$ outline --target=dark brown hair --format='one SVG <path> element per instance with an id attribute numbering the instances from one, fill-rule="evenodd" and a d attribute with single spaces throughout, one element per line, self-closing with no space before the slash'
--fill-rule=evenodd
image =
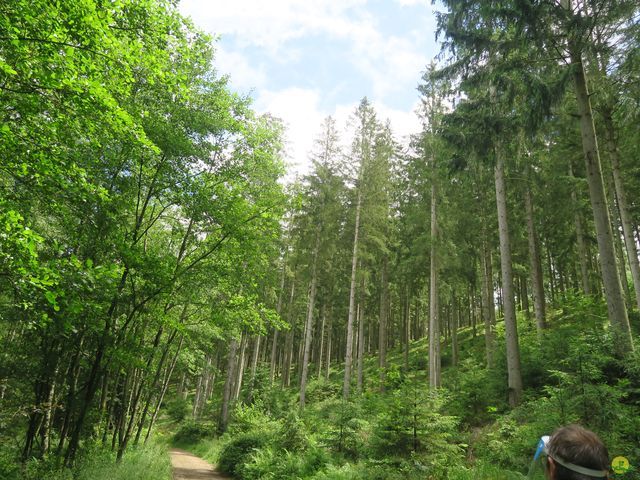
<path id="1" fill-rule="evenodd" d="M 551 437 L 548 445 L 549 457 L 558 458 L 563 461 L 594 470 L 608 470 L 609 458 L 607 448 L 596 434 L 578 425 L 568 425 L 555 431 Z M 591 480 L 596 477 L 588 476 L 569 470 L 556 462 L 556 474 L 554 480 Z"/>

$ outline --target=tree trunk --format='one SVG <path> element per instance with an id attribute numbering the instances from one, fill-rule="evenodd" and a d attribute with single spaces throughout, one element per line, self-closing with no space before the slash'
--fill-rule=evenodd
<path id="1" fill-rule="evenodd" d="M 154 377 L 151 384 L 152 386 L 149 392 L 139 420 L 136 435 L 134 441 L 134 445 L 138 445 L 146 418 L 153 399 L 157 389 L 160 385 L 158 384 L 161 377 L 163 368 L 172 343 L 177 334 L 177 330 L 174 330 L 170 335 L 166 343 L 155 371 Z M 183 315 L 187 311 L 183 309 Z"/>
<path id="2" fill-rule="evenodd" d="M 155 336 L 151 351 L 147 359 L 144 369 L 140 371 L 139 376 L 140 378 L 136 388 L 132 390 L 132 396 L 130 408 L 130 417 L 123 435 L 119 444 L 116 460 L 119 464 L 127 447 L 132 431 L 140 398 L 141 398 L 142 392 L 146 384 L 146 379 L 145 374 L 150 368 L 164 330 L 162 326 L 160 326 Z"/>
<path id="3" fill-rule="evenodd" d="M 530 267 L 530 274 L 532 289 L 534 308 L 534 312 L 538 337 L 541 337 L 543 331 L 546 327 L 545 303 L 542 270 L 537 233 L 535 228 L 532 197 L 530 183 L 528 182 L 525 191 L 525 205 L 527 220 L 527 227 Z M 528 179 L 530 181 L 529 169 L 527 169 Z"/>
<path id="4" fill-rule="evenodd" d="M 388 280 L 387 276 L 388 262 L 388 258 L 385 254 L 383 261 L 381 276 L 381 290 L 380 305 L 379 320 L 378 351 L 378 366 L 380 370 L 380 391 L 385 392 L 386 370 L 387 327 L 388 299 Z"/>
<path id="5" fill-rule="evenodd" d="M 274 329 L 274 331 L 271 348 L 270 363 L 270 374 L 269 372 L 270 385 L 273 385 L 274 380 L 276 371 L 277 357 L 277 346 L 279 334 L 279 330 Z"/>
<path id="6" fill-rule="evenodd" d="M 580 116 L 580 127 L 591 203 L 596 231 L 598 245 L 600 266 L 602 274 L 609 319 L 613 332 L 616 352 L 620 357 L 633 349 L 633 342 L 626 308 L 619 279 L 609 215 L 605 194 L 596 134 L 585 72 L 581 53 L 574 50 L 571 57 L 573 70 L 577 104 Z"/>
<path id="7" fill-rule="evenodd" d="M 361 394 L 363 389 L 363 373 L 364 351 L 364 322 L 365 318 L 364 313 L 364 286 L 363 284 L 361 295 L 360 294 L 361 300 L 358 306 L 358 338 L 357 361 L 357 390 L 358 394 Z"/>
<path id="8" fill-rule="evenodd" d="M 588 254 L 585 238 L 583 222 L 575 187 L 571 187 L 571 197 L 574 210 L 574 221 L 576 232 L 576 236 L 580 269 L 582 289 L 585 295 L 590 295 L 592 292 L 589 277 Z M 574 179 L 573 168 L 571 161 L 569 159 L 569 176 Z"/>
<path id="9" fill-rule="evenodd" d="M 56 382 L 59 370 L 59 361 L 56 361 L 54 369 L 51 377 L 46 400 L 44 407 L 44 413 L 41 431 L 42 441 L 42 447 L 41 449 L 43 454 L 48 454 L 50 447 L 50 433 L 53 416 L 56 387 Z"/>
<path id="10" fill-rule="evenodd" d="M 317 377 L 319 381 L 322 376 L 322 370 L 324 351 L 325 325 L 326 327 L 326 303 L 323 303 L 321 307 L 321 318 L 320 341 L 318 356 L 317 361 Z"/>
<path id="11" fill-rule="evenodd" d="M 305 326 L 304 346 L 300 384 L 300 410 L 303 410 L 305 406 L 305 399 L 308 370 L 308 365 L 311 347 L 313 323 L 313 317 L 315 306 L 315 302 L 317 282 L 317 262 L 320 243 L 319 228 L 316 232 L 311 275 L 311 282 L 309 292 L 307 314 Z"/>
<path id="12" fill-rule="evenodd" d="M 72 358 L 68 371 L 69 377 L 67 381 L 68 387 L 67 398 L 63 422 L 60 431 L 60 436 L 57 451 L 59 456 L 63 450 L 70 426 L 70 422 L 75 406 L 78 379 L 80 371 L 80 357 L 84 340 L 84 334 L 81 334 L 76 350 Z M 103 381 L 103 396 L 106 396 L 106 386 Z"/>
<path id="13" fill-rule="evenodd" d="M 64 465 L 69 467 L 73 464 L 78 447 L 86 416 L 91 406 L 101 374 L 103 358 L 108 346 L 111 341 L 111 334 L 113 327 L 113 318 L 117 308 L 121 292 L 125 287 L 129 272 L 128 268 L 125 267 L 120 279 L 116 292 L 107 311 L 105 316 L 104 327 L 98 339 L 98 340 L 90 371 L 84 388 L 85 394 L 79 409 L 78 415 L 75 421 L 74 428 L 65 454 Z"/>
<path id="14" fill-rule="evenodd" d="M 271 347 L 270 368 L 270 372 L 269 377 L 270 385 L 273 385 L 275 375 L 277 354 L 277 345 L 279 334 L 279 330 L 275 329 Z M 281 280 L 276 309 L 277 314 L 280 316 L 282 315 L 282 303 L 283 299 L 286 276 L 286 254 L 283 262 Z"/>
<path id="15" fill-rule="evenodd" d="M 499 230 L 503 301 L 505 328 L 509 398 L 510 406 L 515 407 L 520 403 L 522 394 L 522 385 L 520 357 L 515 309 L 515 304 L 510 240 L 509 236 L 507 212 L 507 200 L 504 173 L 504 159 L 499 147 L 496 147 L 495 183 Z"/>
<path id="16" fill-rule="evenodd" d="M 288 321 L 290 328 L 286 335 L 284 357 L 282 372 L 282 383 L 283 387 L 289 387 L 290 383 L 291 367 L 293 356 L 293 345 L 295 325 L 294 324 L 294 300 L 296 279 L 294 275 L 291 287 L 289 304 Z"/>
<path id="17" fill-rule="evenodd" d="M 353 355 L 353 327 L 355 312 L 356 280 L 358 257 L 358 242 L 359 234 L 362 197 L 360 190 L 358 190 L 357 198 L 352 259 L 350 288 L 346 343 L 345 360 L 345 366 L 343 386 L 343 397 L 346 401 L 349 397 L 351 382 L 351 374 Z"/>
<path id="18" fill-rule="evenodd" d="M 249 389 L 249 393 L 248 398 L 249 404 L 253 396 L 253 392 L 255 385 L 256 379 L 257 367 L 259 356 L 262 336 L 258 336 L 254 337 L 254 342 L 251 360 L 251 367 Z"/>
<path id="19" fill-rule="evenodd" d="M 603 116 L 605 125 L 605 129 L 615 189 L 616 196 L 628 261 L 634 288 L 637 311 L 640 311 L 640 265 L 634 237 L 631 217 L 629 213 L 628 204 L 620 167 L 620 161 L 612 115 L 610 111 L 605 111 Z"/>
<path id="20" fill-rule="evenodd" d="M 326 352 L 325 369 L 325 379 L 327 380 L 329 379 L 331 359 L 332 353 L 332 334 L 333 312 L 330 308 L 328 323 L 327 328 L 327 341 Z"/>
<path id="21" fill-rule="evenodd" d="M 495 320 L 495 310 L 493 284 L 492 262 L 491 253 L 487 240 L 485 238 L 482 245 L 483 250 L 482 255 L 482 307 L 485 330 L 485 346 L 487 363 L 487 367 L 491 369 L 494 365 L 495 341 L 495 334 L 494 330 Z"/>
<path id="22" fill-rule="evenodd" d="M 223 389 L 223 394 L 221 410 L 218 426 L 218 430 L 221 434 L 225 432 L 227 428 L 229 419 L 229 409 L 232 396 L 232 385 L 234 380 L 236 360 L 235 359 L 238 347 L 238 339 L 232 338 L 230 342 L 227 364 L 225 383 Z"/>
<path id="23" fill-rule="evenodd" d="M 615 187 L 613 183 L 613 178 L 610 178 L 610 193 L 611 191 L 610 207 L 613 237 L 615 253 L 616 253 L 618 272 L 619 270 L 620 283 L 625 300 L 625 304 L 628 308 L 632 308 L 633 302 L 632 297 L 633 295 L 627 277 L 626 265 L 623 242 L 624 242 L 620 234 L 621 229 L 619 219 L 619 215 L 615 215 L 618 212 L 616 204 L 615 191 Z"/>
<path id="24" fill-rule="evenodd" d="M 232 398 L 235 402 L 240 396 L 241 390 L 243 382 L 245 363 L 246 352 L 246 348 L 248 341 L 248 335 L 245 333 L 243 333 L 241 338 L 240 349 L 237 365 L 235 370 L 237 374 L 235 378 L 234 385 L 232 392 Z"/>
<path id="25" fill-rule="evenodd" d="M 429 384 L 430 388 L 438 388 L 441 383 L 440 374 L 441 368 L 440 345 L 440 320 L 438 316 L 439 309 L 438 288 L 438 266 L 437 257 L 438 253 L 437 248 L 438 239 L 437 206 L 437 195 L 435 174 L 436 174 L 434 161 L 432 168 L 433 175 L 431 193 L 431 210 L 430 231 L 431 235 L 430 256 L 430 287 L 429 340 Z"/>
<path id="26" fill-rule="evenodd" d="M 184 341 L 184 337 L 182 334 L 173 357 L 165 376 L 154 412 L 148 426 L 144 442 L 145 445 L 150 437 L 154 425 L 157 418 L 172 375 Z"/>
<path id="27" fill-rule="evenodd" d="M 410 292 L 406 292 L 404 298 L 403 321 L 402 328 L 403 326 L 403 331 L 401 335 L 401 339 L 403 340 L 403 360 L 405 369 L 408 370 L 409 368 L 409 354 L 410 320 Z"/>
<path id="28" fill-rule="evenodd" d="M 452 321 L 451 330 L 452 361 L 452 365 L 455 367 L 458 363 L 459 352 L 458 345 L 457 330 L 458 330 L 460 314 L 460 306 L 455 296 L 454 295 L 452 305 L 452 313 L 451 317 Z"/>

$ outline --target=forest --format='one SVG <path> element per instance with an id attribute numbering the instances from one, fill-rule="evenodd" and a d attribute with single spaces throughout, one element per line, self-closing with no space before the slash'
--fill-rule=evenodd
<path id="1" fill-rule="evenodd" d="M 525 479 L 539 439 L 562 425 L 577 423 L 597 432 L 613 457 L 626 457 L 629 468 L 612 468 L 611 479 L 640 480 L 640 4 L 635 0 L 441 0 L 436 30 L 441 52 L 416 80 L 421 128 L 405 145 L 367 97 L 363 97 L 345 125 L 328 116 L 318 128 L 307 175 L 286 182 L 285 124 L 273 115 L 256 113 L 250 96 L 234 91 L 216 64 L 216 40 L 180 13 L 175 0 L 11 0 L 0 2 L 0 461 L 2 480 L 171 479 L 169 448 L 180 447 L 206 459 L 234 479 L 392 480 L 397 479 Z"/>

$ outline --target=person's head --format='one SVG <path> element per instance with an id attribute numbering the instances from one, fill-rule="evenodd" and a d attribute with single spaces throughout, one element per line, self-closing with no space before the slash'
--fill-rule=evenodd
<path id="1" fill-rule="evenodd" d="M 596 434 L 578 425 L 570 425 L 557 429 L 550 438 L 546 448 L 548 459 L 548 472 L 550 480 L 590 480 L 608 478 L 607 474 L 609 463 L 609 455 L 606 447 Z M 588 473 L 596 473 L 601 472 L 600 476 L 588 475 Z"/>

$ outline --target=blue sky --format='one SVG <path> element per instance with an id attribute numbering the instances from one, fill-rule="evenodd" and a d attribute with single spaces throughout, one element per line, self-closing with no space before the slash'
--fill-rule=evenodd
<path id="1" fill-rule="evenodd" d="M 426 66 L 438 52 L 435 40 L 435 20 L 429 0 L 182 0 L 179 9 L 205 31 L 220 36 L 217 46 L 216 66 L 220 73 L 230 75 L 232 89 L 242 93 L 251 93 L 257 112 L 268 112 L 281 118 L 287 126 L 287 152 L 293 171 L 304 172 L 307 168 L 307 156 L 324 116 L 334 115 L 341 129 L 362 96 L 370 97 L 381 119 L 389 118 L 399 140 L 418 130 L 420 123 L 414 112 L 418 104 L 417 85 Z"/>

